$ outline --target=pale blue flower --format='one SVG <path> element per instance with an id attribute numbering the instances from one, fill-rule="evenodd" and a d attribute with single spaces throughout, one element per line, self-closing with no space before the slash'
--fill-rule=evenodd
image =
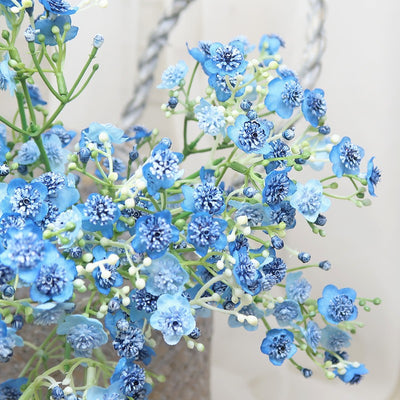
<path id="1" fill-rule="evenodd" d="M 8 64 L 9 60 L 9 56 L 7 52 L 6 54 L 3 59 L 3 60 L 0 64 L 0 90 L 4 91 L 8 89 L 9 89 L 10 93 L 13 95 L 16 89 L 16 84 L 14 78 L 16 74 L 16 72 L 11 69 L 10 68 Z"/>
<path id="2" fill-rule="evenodd" d="M 172 89 L 179 86 L 180 82 L 184 79 L 188 71 L 188 67 L 185 62 L 181 60 L 174 66 L 170 66 L 163 72 L 162 77 L 162 83 L 156 87 L 158 88 L 165 89 Z"/>
<path id="3" fill-rule="evenodd" d="M 198 124 L 200 129 L 205 133 L 214 136 L 225 133 L 225 121 L 224 112 L 217 107 L 212 105 L 202 98 L 199 105 L 194 108 L 195 116 L 198 120 Z"/>

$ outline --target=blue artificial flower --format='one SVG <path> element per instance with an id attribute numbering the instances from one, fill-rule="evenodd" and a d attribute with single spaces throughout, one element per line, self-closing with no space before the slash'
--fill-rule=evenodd
<path id="1" fill-rule="evenodd" d="M 4 163 L 6 160 L 6 153 L 10 150 L 8 146 L 7 147 L 7 142 L 5 137 L 2 136 L 4 135 L 0 135 L 0 163 Z M 3 125 L 0 125 L 0 129 L 2 126 Z M 1 129 L 0 130 L 1 132 Z"/>
<path id="2" fill-rule="evenodd" d="M 26 181 L 20 178 L 15 178 L 8 184 L 7 191 L 8 196 L 1 201 L 0 206 L 3 212 L 18 213 L 24 218 L 29 218 L 35 221 L 40 221 L 47 214 L 48 207 L 45 201 L 47 194 L 47 188 L 42 184 L 38 182 L 27 183 Z"/>
<path id="3" fill-rule="evenodd" d="M 75 13 L 78 9 L 78 7 L 72 7 L 69 3 L 64 0 L 39 0 L 46 10 L 53 14 L 58 15 L 71 15 Z"/>
<path id="4" fill-rule="evenodd" d="M 252 227 L 263 224 L 266 219 L 267 215 L 268 209 L 261 204 L 256 203 L 252 204 L 246 202 L 242 202 L 231 200 L 228 205 L 238 209 L 235 213 L 235 219 L 241 216 L 247 216 L 247 224 Z"/>
<path id="5" fill-rule="evenodd" d="M 178 294 L 176 295 L 165 294 L 160 296 L 157 302 L 157 309 L 150 318 L 150 323 L 153 328 L 161 331 L 165 342 L 170 345 L 174 345 L 178 343 L 182 336 L 190 334 L 194 329 L 196 325 L 196 322 L 191 312 L 190 304 L 187 299 Z"/>
<path id="6" fill-rule="evenodd" d="M 317 127 L 319 123 L 319 119 L 325 116 L 327 108 L 326 103 L 324 96 L 324 91 L 321 89 L 315 89 L 311 91 L 307 88 L 304 92 L 304 99 L 302 105 L 302 111 L 306 120 L 314 127 Z"/>
<path id="7" fill-rule="evenodd" d="M 72 297 L 73 291 L 73 281 L 77 275 L 75 264 L 72 260 L 67 260 L 59 253 L 55 247 L 49 247 L 46 252 L 37 276 L 31 287 L 30 294 L 33 301 L 41 303 L 44 303 L 51 300 L 60 303 L 67 301 Z"/>
<path id="8" fill-rule="evenodd" d="M 150 136 L 153 132 L 153 130 L 148 130 L 142 126 L 137 125 L 130 128 L 130 131 L 132 131 L 136 134 L 132 137 L 132 140 L 135 140 L 138 145 L 142 139 Z"/>
<path id="9" fill-rule="evenodd" d="M 289 201 L 282 201 L 282 202 L 272 205 L 267 209 L 267 217 L 265 222 L 265 225 L 285 223 L 287 229 L 291 229 L 295 227 L 296 223 L 295 217 L 296 209 L 291 206 Z"/>
<path id="10" fill-rule="evenodd" d="M 223 44 L 216 42 L 211 44 L 209 48 L 210 57 L 204 60 L 204 69 L 208 75 L 215 74 L 219 74 L 223 76 L 227 75 L 234 76 L 243 73 L 246 69 L 248 62 L 245 60 L 244 47 L 242 42 L 236 40 L 231 42 L 225 46 Z"/>
<path id="11" fill-rule="evenodd" d="M 199 128 L 206 134 L 213 136 L 220 134 L 224 135 L 225 131 L 225 122 L 224 111 L 217 107 L 212 105 L 202 98 L 197 106 L 194 107 L 195 116 L 197 119 Z"/>
<path id="12" fill-rule="evenodd" d="M 34 318 L 33 323 L 36 325 L 46 326 L 54 324 L 58 324 L 58 322 L 64 319 L 67 313 L 71 313 L 75 308 L 75 304 L 66 302 L 62 303 L 57 303 L 49 302 L 36 306 L 33 310 L 33 316 Z"/>
<path id="13" fill-rule="evenodd" d="M 350 345 L 351 336 L 346 332 L 338 328 L 333 326 L 327 325 L 321 332 L 321 345 L 330 351 L 337 352 L 341 351 L 343 347 L 349 347 Z"/>
<path id="14" fill-rule="evenodd" d="M 6 380 L 6 381 L 0 384 L 0 400 L 18 400 L 22 394 L 21 387 L 21 386 L 26 384 L 28 381 L 28 379 L 24 377 L 20 377 L 22 378 L 12 379 Z"/>
<path id="15" fill-rule="evenodd" d="M 361 380 L 365 374 L 369 372 L 364 365 L 365 364 L 361 364 L 357 367 L 351 366 L 353 365 L 348 364 L 347 366 L 346 364 L 346 373 L 344 374 L 338 374 L 339 379 L 346 383 L 353 384 L 358 384 Z"/>
<path id="16" fill-rule="evenodd" d="M 265 160 L 268 160 L 276 158 L 284 158 L 291 155 L 291 151 L 289 146 L 285 143 L 279 139 L 270 142 L 271 151 L 263 156 Z M 275 160 L 269 162 L 265 167 L 266 172 L 268 173 L 275 169 L 282 167 L 285 167 L 287 163 L 286 160 Z"/>
<path id="17" fill-rule="evenodd" d="M 96 386 L 90 387 L 87 393 L 86 399 L 89 400 L 125 400 L 126 396 L 120 392 L 120 386 L 119 382 L 115 382 L 115 383 L 111 385 L 107 388 L 103 388 Z"/>
<path id="18" fill-rule="evenodd" d="M 60 323 L 57 328 L 57 335 L 66 335 L 66 339 L 73 349 L 76 356 L 79 357 L 90 357 L 93 349 L 99 347 L 107 342 L 108 338 L 107 334 L 104 332 L 102 324 L 97 319 L 87 318 L 81 315 L 71 315 L 66 317 L 64 322 Z"/>
<path id="19" fill-rule="evenodd" d="M 0 238 L 4 238 L 9 228 L 16 228 L 17 230 L 21 230 L 25 225 L 26 224 L 26 220 L 20 215 L 16 213 L 5 213 L 1 216 L 0 221 Z"/>
<path id="20" fill-rule="evenodd" d="M 71 230 L 67 230 L 62 232 L 57 235 L 57 240 L 62 249 L 69 248 L 74 245 L 75 241 L 79 236 L 81 230 L 82 224 L 82 216 L 79 211 L 75 206 L 72 206 L 72 209 L 69 209 L 61 213 L 57 216 L 53 222 L 53 231 L 59 231 L 64 229 L 68 223 L 72 223 L 76 226 Z"/>
<path id="21" fill-rule="evenodd" d="M 50 165 L 52 172 L 60 173 L 64 173 L 65 169 L 65 165 L 68 160 L 68 156 L 70 153 L 70 151 L 62 147 L 61 141 L 57 135 L 50 133 L 52 131 L 49 131 L 43 135 L 43 145 L 47 155 Z"/>
<path id="22" fill-rule="evenodd" d="M 109 196 L 103 196 L 96 193 L 91 193 L 85 203 L 76 206 L 82 215 L 82 227 L 86 230 L 92 232 L 100 231 L 106 238 L 111 238 L 113 234 L 113 225 L 118 219 L 120 215 L 120 212 L 117 206 Z"/>
<path id="23" fill-rule="evenodd" d="M 327 285 L 323 291 L 323 297 L 318 300 L 318 310 L 330 324 L 337 324 L 343 321 L 351 321 L 357 318 L 358 312 L 356 305 L 355 307 L 356 293 L 352 288 L 337 289 L 334 285 Z"/>
<path id="24" fill-rule="evenodd" d="M 212 43 L 213 42 L 207 41 L 198 41 L 199 47 L 190 49 L 189 48 L 187 44 L 189 54 L 197 61 L 202 65 L 203 69 L 204 69 L 204 62 L 211 57 L 210 51 L 210 47 Z M 211 75 L 210 74 L 205 71 L 207 75 Z"/>
<path id="25" fill-rule="evenodd" d="M 46 134 L 50 134 L 50 133 L 55 135 L 60 139 L 62 146 L 62 147 L 66 147 L 76 135 L 76 131 L 68 131 L 61 125 L 53 125 L 47 132 L 46 130 Z"/>
<path id="26" fill-rule="evenodd" d="M 37 161 L 40 157 L 40 153 L 39 149 L 33 139 L 31 139 L 26 142 L 22 144 L 15 159 L 16 162 L 21 165 L 30 165 Z"/>
<path id="27" fill-rule="evenodd" d="M 210 214 L 203 212 L 198 212 L 192 216 L 191 221 L 188 225 L 187 232 L 187 241 L 195 247 L 197 253 L 201 256 L 205 256 L 207 254 L 209 247 L 219 250 L 224 249 L 227 243 L 227 239 L 224 232 L 228 224 L 226 221 L 218 218 L 213 218 Z"/>
<path id="28" fill-rule="evenodd" d="M 179 86 L 181 81 L 184 79 L 188 71 L 188 67 L 185 62 L 181 60 L 175 65 L 170 66 L 163 72 L 162 77 L 162 83 L 156 87 L 158 88 L 163 89 L 172 89 Z"/>
<path id="29" fill-rule="evenodd" d="M 368 185 L 368 191 L 370 195 L 375 196 L 376 196 L 375 191 L 375 187 L 380 180 L 381 176 L 381 172 L 380 171 L 373 163 L 374 157 L 372 157 L 369 161 L 367 167 L 367 172 L 366 177 Z"/>
<path id="30" fill-rule="evenodd" d="M 260 267 L 262 274 L 262 280 L 261 284 L 262 286 L 262 290 L 267 291 L 271 289 L 275 285 L 281 282 L 284 278 L 286 274 L 286 265 L 281 258 L 275 258 L 271 261 Z"/>
<path id="31" fill-rule="evenodd" d="M 174 256 L 166 252 L 162 257 L 155 259 L 148 270 L 148 278 L 146 282 L 146 288 L 148 292 L 155 296 L 159 296 L 163 294 L 170 294 L 172 295 L 181 293 L 183 291 L 185 283 L 188 281 L 189 277 L 188 273 L 182 268 L 178 259 Z"/>
<path id="32" fill-rule="evenodd" d="M 278 52 L 280 47 L 284 47 L 285 43 L 282 38 L 275 34 L 265 34 L 261 37 L 259 45 L 259 50 L 262 54 L 264 52 L 269 55 L 274 55 Z"/>
<path id="33" fill-rule="evenodd" d="M 271 206 L 277 205 L 283 201 L 289 196 L 293 194 L 296 190 L 296 186 L 293 181 L 288 178 L 287 174 L 291 168 L 287 168 L 283 170 L 275 170 L 271 172 L 266 176 L 265 181 L 265 185 L 262 194 L 263 198 L 263 202 Z"/>
<path id="34" fill-rule="evenodd" d="M 45 256 L 45 254 L 53 246 L 48 242 L 42 241 L 42 233 L 39 227 L 38 227 L 29 222 L 23 229 L 19 230 L 16 228 L 10 228 L 5 236 L 6 248 L 0 255 L 0 261 L 1 263 L 10 267 L 17 273 L 18 273 L 21 280 L 27 283 L 33 283 L 40 268 L 41 263 Z"/>
<path id="35" fill-rule="evenodd" d="M 100 133 L 106 133 L 111 143 L 119 144 L 123 143 L 129 139 L 122 129 L 116 127 L 110 123 L 106 124 L 102 124 L 94 122 L 89 125 L 90 126 L 81 132 L 82 137 L 80 141 L 80 146 L 84 148 L 83 143 L 89 142 L 97 144 L 99 148 L 102 148 L 103 144 L 100 140 Z"/>
<path id="36" fill-rule="evenodd" d="M 117 352 L 119 357 L 124 357 L 129 360 L 137 360 L 139 355 L 140 350 L 144 347 L 145 339 L 142 330 L 132 324 L 128 324 L 119 330 L 117 325 L 117 334 L 114 339 L 112 343 L 114 348 Z"/>
<path id="37" fill-rule="evenodd" d="M 157 309 L 157 301 L 159 296 L 156 296 L 152 294 L 145 289 L 138 290 L 134 289 L 130 294 L 131 303 L 130 304 L 130 317 L 131 321 L 138 321 L 142 319 L 149 319 L 151 314 Z"/>
<path id="38" fill-rule="evenodd" d="M 56 35 L 51 31 L 54 26 L 58 27 L 60 33 L 60 37 L 64 37 L 64 26 L 69 24 L 70 28 L 66 33 L 64 38 L 64 42 L 71 40 L 75 38 L 78 32 L 79 28 L 75 26 L 71 26 L 71 19 L 69 15 L 59 15 L 54 19 L 50 17 L 43 19 L 38 19 L 35 23 L 36 36 L 35 37 L 35 42 L 39 44 L 41 43 L 38 38 L 38 34 L 44 35 L 44 44 L 46 45 L 53 46 L 57 45 Z"/>
<path id="39" fill-rule="evenodd" d="M 343 137 L 341 141 L 336 145 L 332 149 L 329 155 L 329 158 L 332 163 L 332 169 L 335 175 L 340 178 L 345 174 L 353 174 L 358 175 L 360 170 L 359 166 L 362 159 L 364 155 L 364 150 L 360 147 L 351 143 L 350 137 Z"/>
<path id="40" fill-rule="evenodd" d="M 143 175 L 147 182 L 147 190 L 150 195 L 153 196 L 161 189 L 166 189 L 172 186 L 178 178 L 179 179 L 183 174 L 183 170 L 179 170 L 178 164 L 183 160 L 183 154 L 170 151 L 171 143 L 169 139 L 165 138 L 153 149 L 151 156 L 148 161 L 143 167 Z"/>
<path id="41" fill-rule="evenodd" d="M 149 257 L 153 259 L 158 258 L 165 254 L 170 244 L 170 243 L 178 241 L 179 237 L 179 231 L 175 226 L 171 225 L 171 214 L 169 210 L 165 210 L 154 214 L 142 216 L 136 221 L 135 228 L 135 236 L 132 242 L 132 246 L 135 251 L 139 253 L 147 253 Z"/>
<path id="42" fill-rule="evenodd" d="M 0 263 L 0 287 L 3 285 L 8 283 L 12 281 L 14 278 L 16 274 L 14 270 L 9 266 Z"/>
<path id="43" fill-rule="evenodd" d="M 13 354 L 13 349 L 15 346 L 22 347 L 24 344 L 22 338 L 15 334 L 16 329 L 12 328 L 8 328 L 6 324 L 2 321 L 0 315 L 0 362 L 5 363 L 3 362 L 8 362 L 11 358 Z"/>
<path id="44" fill-rule="evenodd" d="M 273 127 L 271 122 L 261 119 L 256 119 L 250 120 L 246 115 L 239 115 L 235 121 L 235 126 L 228 126 L 228 135 L 236 145 L 238 147 L 246 153 L 267 154 L 271 151 L 271 147 L 269 144 L 268 140 L 270 132 Z"/>
<path id="45" fill-rule="evenodd" d="M 304 94 L 303 89 L 296 79 L 290 77 L 285 78 L 274 78 L 268 85 L 268 93 L 264 102 L 268 110 L 274 111 L 282 118 L 286 119 L 292 116 L 294 108 L 299 107 L 302 103 Z"/>
<path id="46" fill-rule="evenodd" d="M 311 285 L 309 283 L 305 278 L 301 278 L 303 272 L 299 271 L 297 272 L 289 273 L 286 278 L 286 294 L 287 298 L 295 301 L 299 303 L 299 304 L 303 304 L 308 298 L 310 294 L 311 289 Z"/>
<path id="47" fill-rule="evenodd" d="M 252 325 L 248 323 L 246 319 L 242 322 L 239 322 L 239 321 L 235 315 L 230 315 L 228 319 L 228 325 L 232 328 L 240 327 L 244 327 L 247 331 L 254 331 L 258 329 L 258 322 L 257 325 Z M 247 316 L 251 315 L 256 316 L 258 320 L 264 316 L 264 312 L 257 307 L 254 303 L 250 303 L 252 304 L 245 306 L 240 309 L 239 314 Z"/>
<path id="48" fill-rule="evenodd" d="M 301 321 L 303 318 L 299 304 L 295 301 L 291 300 L 286 300 L 281 303 L 276 303 L 273 310 L 273 314 L 278 322 L 279 326 L 283 327 L 284 326 L 291 325 L 293 321 Z"/>
<path id="49" fill-rule="evenodd" d="M 94 269 L 92 273 L 96 286 L 99 292 L 107 296 L 110 293 L 111 287 L 120 287 L 123 283 L 123 278 L 117 271 L 119 261 L 116 265 L 112 265 L 106 262 L 103 262 L 101 267 L 99 266 Z M 96 246 L 92 251 L 94 258 L 94 263 L 103 260 L 109 257 L 112 253 L 107 251 L 101 246 Z M 111 276 L 104 277 L 105 270 Z"/>
<path id="50" fill-rule="evenodd" d="M 323 195 L 323 188 L 321 183 L 317 180 L 310 180 L 304 185 L 297 183 L 296 192 L 292 196 L 290 200 L 290 205 L 300 212 L 304 216 L 307 221 L 314 222 L 317 220 L 319 214 L 329 209 L 331 203 L 329 198 Z"/>
<path id="51" fill-rule="evenodd" d="M 218 74 L 214 74 L 209 77 L 208 82 L 211 87 L 215 90 L 216 96 L 218 101 L 223 102 L 227 101 L 232 95 L 232 91 L 230 87 L 235 88 L 239 84 L 237 79 L 235 76 L 223 75 Z M 248 79 L 245 78 L 240 84 L 244 86 L 239 90 L 235 92 L 235 97 L 241 97 L 245 92 L 245 86 L 246 80 L 251 80 L 249 76 Z M 229 79 L 230 88 L 227 83 L 226 79 Z"/>
<path id="52" fill-rule="evenodd" d="M 236 261 L 233 270 L 233 274 L 237 282 L 245 292 L 250 294 L 253 296 L 259 293 L 262 290 L 261 281 L 262 276 L 259 270 L 256 268 L 248 254 L 246 247 L 243 247 L 233 254 Z"/>
<path id="53" fill-rule="evenodd" d="M 304 328 L 300 328 L 305 338 L 308 345 L 312 349 L 314 353 L 317 352 L 317 348 L 319 344 L 321 339 L 322 333 L 318 325 L 318 324 L 313 321 L 309 321 L 307 324 L 307 328 L 305 331 Z"/>
<path id="54" fill-rule="evenodd" d="M 270 329 L 267 333 L 261 345 L 261 352 L 269 356 L 271 363 L 278 366 L 282 365 L 285 359 L 289 359 L 296 353 L 297 349 L 293 342 L 294 341 L 294 337 L 293 333 L 285 329 Z"/>
<path id="55" fill-rule="evenodd" d="M 37 86 L 28 83 L 27 85 L 28 89 L 29 95 L 31 99 L 32 104 L 34 107 L 42 105 L 46 105 L 47 103 L 41 96 L 39 89 Z"/>
<path id="56" fill-rule="evenodd" d="M 10 93 L 13 95 L 16 89 L 16 84 L 14 78 L 16 74 L 16 72 L 11 69 L 10 68 L 8 64 L 9 60 L 9 56 L 7 52 L 4 57 L 2 62 L 0 64 L 0 90 L 4 91 L 8 89 L 9 89 Z"/>

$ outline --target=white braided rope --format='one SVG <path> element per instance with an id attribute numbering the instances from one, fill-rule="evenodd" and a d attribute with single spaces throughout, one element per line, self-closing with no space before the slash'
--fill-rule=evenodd
<path id="1" fill-rule="evenodd" d="M 154 72 L 156 68 L 158 57 L 167 40 L 170 33 L 176 24 L 180 15 L 193 0 L 174 0 L 170 11 L 165 13 L 159 21 L 151 35 L 146 49 L 140 59 L 138 73 L 138 81 L 134 91 L 132 99 L 128 102 L 122 114 L 122 126 L 128 128 L 134 125 L 140 117 L 144 109 L 154 78 Z M 303 86 L 311 88 L 315 83 L 320 73 L 321 67 L 321 62 L 325 49 L 326 42 L 324 29 L 326 13 L 326 7 L 325 0 L 308 0 L 309 4 L 309 11 L 307 15 L 307 19 L 306 46 L 304 50 L 304 58 L 302 66 L 299 73 Z"/>

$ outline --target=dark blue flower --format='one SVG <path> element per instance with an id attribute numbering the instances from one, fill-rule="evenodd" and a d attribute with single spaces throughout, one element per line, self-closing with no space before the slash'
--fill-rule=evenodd
<path id="1" fill-rule="evenodd" d="M 278 366 L 282 365 L 285 359 L 289 359 L 296 353 L 297 349 L 293 342 L 294 341 L 294 337 L 293 333 L 285 329 L 272 329 L 268 331 L 261 345 L 261 352 L 269 356 L 271 363 Z"/>
<path id="2" fill-rule="evenodd" d="M 179 164 L 183 159 L 183 155 L 180 153 L 170 151 L 171 143 L 169 139 L 164 138 L 153 150 L 150 158 L 147 163 L 143 167 L 143 175 L 147 182 L 147 190 L 150 195 L 153 196 L 161 189 L 166 189 L 172 186 L 178 178 L 179 179 L 182 175 L 184 170 L 179 170 Z"/>
<path id="3" fill-rule="evenodd" d="M 287 174 L 291 168 L 287 168 L 283 170 L 275 170 L 271 172 L 266 176 L 265 181 L 265 185 L 262 194 L 263 198 L 263 202 L 268 204 L 269 206 L 273 206 L 278 204 L 285 200 L 289 196 L 295 192 L 296 186 L 293 181 L 288 178 Z"/>
<path id="4" fill-rule="evenodd" d="M 76 131 L 68 131 L 61 125 L 54 125 L 45 133 L 50 133 L 55 135 L 60 139 L 62 146 L 62 147 L 66 147 L 76 135 Z"/>
<path id="5" fill-rule="evenodd" d="M 6 381 L 0 384 L 0 400 L 18 400 L 22 394 L 21 390 L 21 386 L 26 384 L 28 380 L 27 378 L 23 377 L 19 378 L 6 380 Z"/>
<path id="6" fill-rule="evenodd" d="M 128 325 L 126 329 L 120 330 L 117 329 L 117 334 L 112 343 L 114 348 L 118 353 L 118 357 L 123 357 L 134 360 L 138 359 L 139 351 L 144 347 L 145 339 L 141 329 L 138 328 L 133 325 Z"/>
<path id="7" fill-rule="evenodd" d="M 286 265 L 281 258 L 275 258 L 271 261 L 261 267 L 261 271 L 263 275 L 261 285 L 262 283 L 262 290 L 268 291 L 275 285 L 283 280 L 286 274 Z"/>
<path id="8" fill-rule="evenodd" d="M 54 26 L 58 27 L 61 37 L 64 37 L 64 26 L 69 24 L 70 28 L 65 34 L 64 42 L 71 40 L 75 38 L 78 32 L 79 28 L 75 26 L 71 26 L 71 19 L 69 15 L 59 15 L 54 19 L 50 18 L 42 19 L 38 19 L 35 23 L 36 34 L 35 41 L 36 43 L 40 44 L 38 37 L 39 34 L 44 35 L 44 44 L 47 45 L 53 46 L 57 45 L 56 35 L 51 31 Z"/>
<path id="9" fill-rule="evenodd" d="M 302 103 L 304 94 L 303 89 L 296 79 L 290 77 L 273 79 L 268 85 L 268 92 L 264 103 L 268 110 L 274 111 L 282 118 L 286 119 L 292 116 L 294 108 L 299 107 Z"/>
<path id="10" fill-rule="evenodd" d="M 324 97 L 324 91 L 321 89 L 315 89 L 311 91 L 307 88 L 304 92 L 304 99 L 302 105 L 302 111 L 306 120 L 313 126 L 317 127 L 319 123 L 319 119 L 325 115 L 327 110 L 326 101 Z"/>
<path id="11" fill-rule="evenodd" d="M 358 312 L 357 308 L 354 304 L 357 296 L 356 292 L 352 289 L 348 288 L 340 289 L 333 285 L 326 285 L 322 293 L 322 297 L 318 301 L 318 310 L 325 318 L 328 322 L 335 325 L 343 321 L 352 321 L 357 318 Z"/>
<path id="12" fill-rule="evenodd" d="M 47 103 L 41 96 L 39 89 L 37 86 L 28 83 L 27 85 L 29 93 L 30 99 L 31 97 L 32 105 L 35 107 L 39 105 L 46 105 Z"/>
<path id="13" fill-rule="evenodd" d="M 73 281 L 77 275 L 75 264 L 72 260 L 67 260 L 59 253 L 55 247 L 49 247 L 46 252 L 37 276 L 31 287 L 30 294 L 32 300 L 41 303 L 46 302 L 50 300 L 61 303 L 66 301 L 72 297 L 73 291 Z"/>
<path id="14" fill-rule="evenodd" d="M 150 323 L 153 328 L 161 331 L 165 342 L 170 345 L 174 345 L 178 343 L 182 336 L 190 334 L 194 329 L 196 325 L 196 322 L 191 312 L 190 304 L 187 299 L 183 297 L 180 294 L 174 295 L 165 294 L 160 296 L 157 302 L 157 310 L 152 315 L 150 319 Z"/>
<path id="15" fill-rule="evenodd" d="M 374 157 L 372 157 L 369 161 L 367 167 L 367 172 L 366 177 L 368 185 L 368 191 L 370 195 L 375 196 L 376 196 L 375 191 L 375 187 L 380 180 L 381 176 L 381 172 L 380 171 L 373 163 Z"/>
<path id="16" fill-rule="evenodd" d="M 364 150 L 360 147 L 351 143 L 350 137 L 343 137 L 341 141 L 336 145 L 332 149 L 329 155 L 329 158 L 332 163 L 332 169 L 337 177 L 341 177 L 345 174 L 359 174 L 360 168 L 359 168 L 361 160 L 364 155 Z"/>
<path id="17" fill-rule="evenodd" d="M 236 118 L 234 126 L 231 126 L 227 128 L 228 135 L 231 139 L 240 149 L 246 153 L 267 154 L 271 151 L 268 139 L 273 125 L 268 121 L 261 119 L 250 120 L 246 115 L 240 115 Z"/>
<path id="18" fill-rule="evenodd" d="M 72 7 L 69 3 L 64 0 L 39 0 L 46 10 L 54 14 L 59 15 L 70 15 L 75 13 L 78 9 L 78 7 Z"/>
<path id="19" fill-rule="evenodd" d="M 148 137 L 153 133 L 153 130 L 147 130 L 145 127 L 137 125 L 130 128 L 130 131 L 133 131 L 135 135 L 131 138 L 136 141 L 137 145 L 141 140 L 142 139 Z"/>
<path id="20" fill-rule="evenodd" d="M 296 209 L 291 206 L 289 201 L 284 201 L 277 204 L 271 205 L 267 210 L 267 217 L 266 224 L 274 224 L 285 223 L 287 229 L 291 229 L 295 227 L 296 223 L 295 217 L 296 213 Z"/>
<path id="21" fill-rule="evenodd" d="M 264 155 L 264 159 L 269 160 L 267 159 L 280 158 L 284 158 L 292 154 L 289 146 L 285 143 L 279 139 L 270 142 L 271 150 L 270 152 Z M 270 162 L 265 168 L 266 172 L 268 173 L 275 169 L 286 166 L 286 160 L 276 160 Z"/>
<path id="22" fill-rule="evenodd" d="M 139 253 L 147 252 L 148 256 L 154 259 L 160 257 L 165 254 L 171 242 L 176 242 L 179 238 L 179 231 L 175 226 L 171 225 L 171 214 L 169 210 L 165 210 L 154 214 L 143 216 L 138 219 L 135 226 L 135 236 L 132 242 L 132 246 L 135 251 Z"/>
<path id="23" fill-rule="evenodd" d="M 0 287 L 3 285 L 8 283 L 12 280 L 13 280 L 16 274 L 16 272 L 9 266 L 0 263 Z"/>
<path id="24" fill-rule="evenodd" d="M 344 374 L 338 374 L 339 379 L 346 383 L 353 384 L 358 384 L 361 380 L 363 376 L 369 372 L 363 364 L 361 364 L 357 367 L 351 366 L 353 365 L 348 364 L 347 366 L 346 364 L 346 373 Z"/>
<path id="25" fill-rule="evenodd" d="M 233 255 L 236 261 L 233 270 L 233 274 L 236 280 L 243 290 L 253 296 L 257 294 L 261 291 L 261 273 L 255 266 L 248 254 L 246 246 L 241 248 L 235 253 Z"/>
<path id="26" fill-rule="evenodd" d="M 210 214 L 203 212 L 198 212 L 192 216 L 191 222 L 188 224 L 187 233 L 187 241 L 195 247 L 197 252 L 200 256 L 204 256 L 207 254 L 209 247 L 214 248 L 217 250 L 222 250 L 227 245 L 227 239 L 224 233 L 228 223 L 224 220 L 217 218 L 213 218 Z"/>

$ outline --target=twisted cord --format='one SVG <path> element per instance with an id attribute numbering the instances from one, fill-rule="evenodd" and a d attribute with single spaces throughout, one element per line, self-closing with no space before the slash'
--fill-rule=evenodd
<path id="1" fill-rule="evenodd" d="M 193 0 L 174 0 L 170 12 L 166 12 L 159 21 L 148 42 L 148 45 L 143 55 L 140 59 L 138 73 L 138 82 L 134 90 L 133 97 L 128 103 L 125 108 L 122 115 L 122 126 L 127 128 L 135 124 L 140 117 L 144 109 L 154 78 L 154 74 L 160 52 L 167 41 L 169 35 L 179 19 L 180 15 Z M 325 0 L 308 0 L 309 4 L 309 10 L 307 16 L 307 20 L 306 45 L 303 54 L 303 63 L 299 75 L 304 86 L 310 87 L 314 85 L 321 71 L 321 61 L 325 50 L 326 44 L 325 32 L 326 8 Z"/>
<path id="2" fill-rule="evenodd" d="M 141 115 L 144 109 L 154 78 L 154 74 L 160 53 L 167 41 L 170 33 L 176 24 L 181 14 L 193 0 L 174 0 L 170 11 L 164 13 L 153 32 L 151 33 L 147 47 L 140 59 L 138 67 L 138 81 L 134 91 L 133 96 L 126 106 L 122 114 L 122 126 L 127 127 L 134 125 Z"/>

